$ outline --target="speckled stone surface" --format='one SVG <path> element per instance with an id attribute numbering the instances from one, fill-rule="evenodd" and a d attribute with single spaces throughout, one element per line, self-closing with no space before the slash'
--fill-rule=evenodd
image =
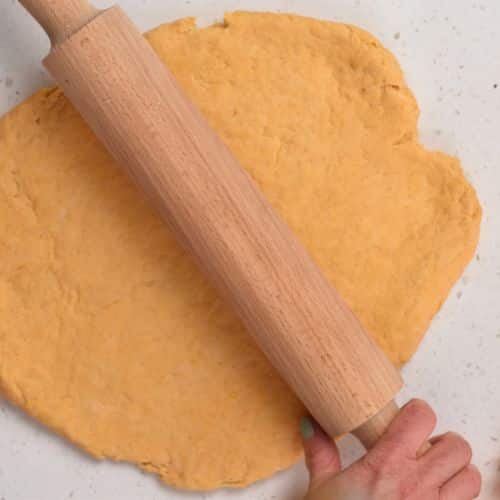
<path id="1" fill-rule="evenodd" d="M 426 146 L 459 155 L 467 175 L 476 187 L 485 211 L 481 243 L 477 259 L 469 268 L 432 326 L 433 331 L 405 372 L 407 384 L 400 401 L 415 395 L 425 398 L 434 405 L 440 417 L 439 430 L 451 428 L 466 435 L 473 444 L 476 460 L 485 477 L 484 500 L 500 498 L 500 391 L 497 384 L 500 374 L 500 221 L 500 172 L 496 164 L 500 155 L 497 126 L 500 122 L 500 67 L 497 56 L 500 37 L 497 27 L 500 20 L 500 4 L 494 0 L 471 2 L 444 0 L 438 6 L 429 0 L 411 3 L 403 0 L 349 1 L 330 2 L 326 0 L 252 1 L 181 1 L 176 4 L 159 0 L 130 0 L 120 2 L 144 29 L 168 20 L 189 15 L 201 16 L 203 22 L 214 21 L 223 11 L 245 8 L 288 11 L 356 24 L 370 31 L 395 53 L 406 72 L 408 81 L 422 108 L 421 135 Z M 97 464 L 46 432 L 4 403 L 0 403 L 0 500 L 36 500 L 62 499 L 93 500 L 114 498 L 129 499 L 211 499 L 298 500 L 304 481 L 302 466 L 245 491 L 185 495 L 168 489 L 130 467 L 105 463 Z M 49 80 L 38 63 L 49 47 L 41 32 L 20 9 L 17 3 L 9 0 L 0 6 L 0 113 L 5 112 Z M 346 460 L 351 460 L 359 451 L 350 439 L 345 439 L 343 448 Z M 101 7 L 111 2 L 95 2 Z"/>

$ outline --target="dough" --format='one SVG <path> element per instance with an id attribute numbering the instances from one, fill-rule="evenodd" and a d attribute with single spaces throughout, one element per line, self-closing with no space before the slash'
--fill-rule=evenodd
<path id="1" fill-rule="evenodd" d="M 293 464 L 302 453 L 296 423 L 304 411 L 243 330 L 239 322 L 215 294 L 143 198 L 119 170 L 58 89 L 44 89 L 6 116 L 0 123 L 0 386 L 6 396 L 34 417 L 97 457 L 133 462 L 176 487 L 205 490 L 225 486 L 242 487 Z M 414 353 L 427 327 L 475 250 L 482 210 L 455 157 L 424 150 L 417 140 L 418 108 L 394 57 L 367 33 L 350 26 L 285 15 L 231 13 L 222 24 L 199 30 L 191 18 L 153 30 L 147 37 L 190 95 L 298 235 L 393 361 L 400 366 Z"/>

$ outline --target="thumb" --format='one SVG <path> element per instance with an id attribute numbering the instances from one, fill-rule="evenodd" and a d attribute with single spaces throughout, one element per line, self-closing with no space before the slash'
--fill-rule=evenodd
<path id="1" fill-rule="evenodd" d="M 304 417 L 300 423 L 300 427 L 304 445 L 306 465 L 309 471 L 310 477 L 310 490 L 313 490 L 321 486 L 341 471 L 341 465 L 339 453 L 335 442 L 323 431 L 319 425 L 310 418 Z"/>

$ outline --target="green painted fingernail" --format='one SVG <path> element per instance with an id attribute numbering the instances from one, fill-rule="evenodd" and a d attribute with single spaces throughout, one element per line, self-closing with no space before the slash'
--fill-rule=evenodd
<path id="1" fill-rule="evenodd" d="M 304 440 L 308 440 L 312 438 L 314 436 L 315 432 L 314 426 L 312 421 L 311 419 L 307 417 L 303 417 L 300 421 L 300 431 L 302 436 Z"/>

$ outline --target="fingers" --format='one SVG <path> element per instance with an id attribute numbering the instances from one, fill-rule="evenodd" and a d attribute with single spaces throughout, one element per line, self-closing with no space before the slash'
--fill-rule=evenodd
<path id="1" fill-rule="evenodd" d="M 480 471 L 473 465 L 469 465 L 446 483 L 441 489 L 439 499 L 442 500 L 471 500 L 479 497 L 482 481 Z"/>
<path id="2" fill-rule="evenodd" d="M 419 400 L 413 400 L 401 409 L 400 413 L 396 417 L 380 440 L 372 451 L 384 455 L 390 454 L 391 457 L 398 458 L 415 459 L 419 450 L 432 433 L 436 425 L 437 418 L 431 407 L 423 401 Z"/>
<path id="3" fill-rule="evenodd" d="M 310 474 L 310 488 L 315 489 L 341 471 L 341 466 L 339 453 L 335 442 L 328 437 L 318 424 L 309 418 L 303 418 L 300 424 L 304 445 L 306 464 Z"/>
<path id="4" fill-rule="evenodd" d="M 440 437 L 433 439 L 431 449 L 420 458 L 419 463 L 419 473 L 424 488 L 440 487 L 467 466 L 469 465 L 472 457 L 472 451 L 470 446 L 460 435 L 453 433 L 448 433 Z"/>

